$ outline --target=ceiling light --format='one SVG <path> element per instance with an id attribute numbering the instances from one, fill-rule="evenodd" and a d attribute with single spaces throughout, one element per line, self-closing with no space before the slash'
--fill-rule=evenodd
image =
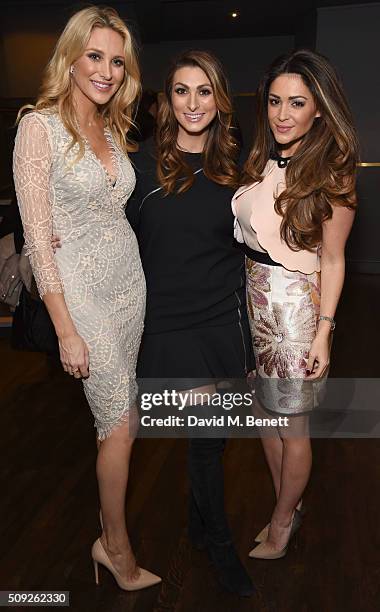
<path id="1" fill-rule="evenodd" d="M 234 11 L 230 13 L 230 16 L 233 18 L 237 18 L 239 16 L 239 12 L 238 11 Z"/>

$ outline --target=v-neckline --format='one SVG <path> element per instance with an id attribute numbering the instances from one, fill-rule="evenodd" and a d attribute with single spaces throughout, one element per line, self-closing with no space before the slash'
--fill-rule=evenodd
<path id="1" fill-rule="evenodd" d="M 117 159 L 114 141 L 113 142 L 112 134 L 106 125 L 103 130 L 110 153 L 111 157 L 111 162 L 113 167 L 115 171 L 115 176 L 111 175 L 106 166 L 95 152 L 90 143 L 87 137 L 81 132 L 81 135 L 90 153 L 97 162 L 101 168 L 104 172 L 106 178 L 111 188 L 114 189 L 118 181 L 120 172 L 120 167 Z"/>
<path id="2" fill-rule="evenodd" d="M 104 171 L 106 178 L 109 182 L 111 189 L 114 189 L 117 183 L 120 170 L 117 166 L 118 164 L 116 156 L 115 147 L 110 130 L 105 126 L 103 130 L 110 153 L 111 157 L 111 163 L 116 174 L 112 175 L 111 174 L 105 165 L 93 149 L 87 138 L 86 138 L 89 149 L 96 159 L 101 167 Z"/>

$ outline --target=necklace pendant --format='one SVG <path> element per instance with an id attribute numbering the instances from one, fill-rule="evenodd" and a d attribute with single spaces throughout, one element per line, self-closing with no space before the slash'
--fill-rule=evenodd
<path id="1" fill-rule="evenodd" d="M 282 169 L 287 167 L 288 162 L 291 160 L 291 156 L 287 157 L 281 157 L 277 151 L 272 150 L 270 153 L 269 158 L 277 162 L 278 167 Z"/>

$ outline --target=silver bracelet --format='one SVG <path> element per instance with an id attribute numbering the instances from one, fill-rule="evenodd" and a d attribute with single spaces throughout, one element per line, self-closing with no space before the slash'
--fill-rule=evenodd
<path id="1" fill-rule="evenodd" d="M 326 320 L 330 322 L 331 326 L 331 331 L 335 331 L 334 330 L 336 326 L 336 323 L 334 319 L 332 317 L 326 316 L 321 315 L 320 317 L 319 315 L 319 321 L 324 320 Z"/>

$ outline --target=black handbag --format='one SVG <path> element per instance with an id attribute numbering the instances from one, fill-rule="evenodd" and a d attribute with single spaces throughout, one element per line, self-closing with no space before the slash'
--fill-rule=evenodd
<path id="1" fill-rule="evenodd" d="M 16 307 L 17 306 L 22 288 L 22 281 L 18 267 L 20 255 L 16 253 L 14 253 L 4 261 L 0 260 L 0 301 L 12 307 Z"/>
<path id="2" fill-rule="evenodd" d="M 19 350 L 24 350 L 48 353 L 49 354 L 59 354 L 58 341 L 53 324 L 46 308 L 42 300 L 38 298 L 36 299 L 28 292 L 25 286 L 23 286 L 20 296 L 18 305 L 14 313 L 13 318 L 11 341 L 12 348 Z"/>

